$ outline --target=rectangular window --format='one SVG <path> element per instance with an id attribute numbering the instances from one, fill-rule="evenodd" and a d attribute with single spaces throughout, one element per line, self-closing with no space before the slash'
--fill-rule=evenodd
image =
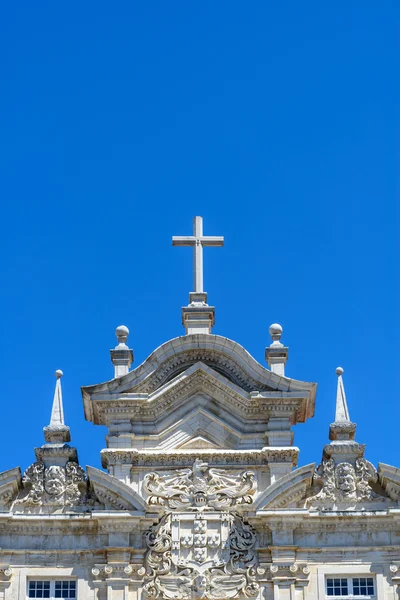
<path id="1" fill-rule="evenodd" d="M 58 581 L 50 580 L 32 580 L 28 582 L 28 598 L 47 598 L 51 600 L 59 599 L 64 600 L 76 600 L 77 598 L 76 581 L 72 580 L 56 580 Z"/>
<path id="2" fill-rule="evenodd" d="M 326 577 L 326 596 L 330 598 L 343 599 L 375 599 L 375 582 L 373 577 Z"/>

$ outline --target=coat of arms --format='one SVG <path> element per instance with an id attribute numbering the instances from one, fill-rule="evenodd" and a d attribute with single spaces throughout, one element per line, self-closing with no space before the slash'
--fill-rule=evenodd
<path id="1" fill-rule="evenodd" d="M 210 469 L 206 463 L 196 459 L 192 469 L 186 469 L 172 475 L 160 476 L 154 473 L 147 476 L 145 488 L 150 494 L 148 504 L 158 504 L 174 509 L 162 517 L 159 523 L 152 528 L 147 535 L 146 573 L 144 591 L 148 598 L 161 598 L 171 600 L 188 600 L 192 598 L 210 600 L 223 600 L 241 595 L 249 598 L 257 596 L 259 587 L 255 580 L 257 561 L 255 550 L 255 532 L 239 515 L 222 510 L 242 502 L 251 503 L 255 488 L 254 475 L 250 471 L 236 475 L 225 474 L 222 470 Z"/>

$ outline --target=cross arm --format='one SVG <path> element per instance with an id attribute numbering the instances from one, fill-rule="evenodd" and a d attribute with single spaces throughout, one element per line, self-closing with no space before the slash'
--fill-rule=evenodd
<path id="1" fill-rule="evenodd" d="M 196 238 L 193 236 L 173 236 L 172 239 L 172 245 L 175 246 L 194 246 L 196 243 Z"/>
<path id="2" fill-rule="evenodd" d="M 212 246 L 216 247 L 223 246 L 224 244 L 224 237 L 222 236 L 202 236 L 200 239 L 201 244 L 204 246 Z"/>

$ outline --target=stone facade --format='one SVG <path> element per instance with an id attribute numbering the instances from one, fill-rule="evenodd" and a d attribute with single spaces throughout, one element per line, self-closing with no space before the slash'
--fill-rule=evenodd
<path id="1" fill-rule="evenodd" d="M 85 418 L 108 428 L 107 447 L 101 451 L 103 471 L 90 467 L 85 471 L 79 464 L 76 448 L 69 446 L 70 432 L 64 421 L 60 371 L 56 371 L 57 381 L 50 424 L 45 429 L 45 444 L 35 450 L 36 460 L 22 475 L 18 467 L 0 474 L 0 599 L 23 600 L 28 597 L 57 597 L 84 600 L 187 600 L 191 599 L 320 600 L 331 597 L 400 599 L 400 470 L 381 463 L 376 469 L 365 457 L 365 446 L 355 441 L 356 425 L 350 421 L 341 368 L 337 370 L 338 380 L 335 421 L 330 428 L 330 443 L 323 448 L 322 462 L 297 468 L 298 448 L 294 445 L 293 427 L 314 415 L 316 385 L 288 378 L 284 373 L 289 350 L 279 341 L 283 330 L 277 325 L 271 326 L 272 343 L 265 352 L 271 371 L 258 363 L 236 342 L 211 334 L 211 321 L 202 289 L 204 307 L 190 304 L 184 314 L 194 318 L 201 333 L 187 333 L 160 346 L 143 364 L 130 371 L 134 352 L 127 346 L 128 330 L 124 327 L 117 328 L 118 345 L 110 352 L 116 376 L 106 383 L 82 388 Z"/>

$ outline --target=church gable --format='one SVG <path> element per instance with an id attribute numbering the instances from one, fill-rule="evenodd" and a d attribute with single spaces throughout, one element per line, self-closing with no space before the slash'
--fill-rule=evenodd
<path id="1" fill-rule="evenodd" d="M 369 597 L 390 598 L 373 585 L 391 577 L 394 582 L 400 569 L 396 544 L 399 539 L 398 514 L 400 494 L 400 470 L 380 463 L 378 471 L 364 458 L 365 446 L 355 441 L 356 425 L 350 419 L 343 383 L 343 370 L 339 368 L 335 420 L 330 427 L 330 441 L 323 449 L 322 461 L 297 468 L 299 449 L 294 444 L 293 426 L 313 416 L 316 386 L 284 376 L 289 349 L 280 342 L 282 328 L 276 323 L 270 327 L 272 342 L 265 354 L 270 370 L 258 363 L 241 346 L 228 339 L 210 334 L 215 316 L 196 272 L 195 289 L 181 315 L 187 335 L 164 343 L 142 364 L 130 372 L 134 351 L 127 346 L 128 328 L 117 327 L 118 345 L 111 350 L 115 379 L 82 389 L 86 419 L 107 426 L 106 447 L 101 452 L 103 470 L 80 466 L 76 448 L 69 445 L 70 431 L 64 420 L 61 386 L 62 371 L 58 371 L 50 423 L 44 429 L 45 444 L 35 449 L 36 460 L 22 475 L 17 468 L 0 475 L 0 598 L 5 580 L 12 583 L 10 597 L 46 597 L 57 598 L 72 582 L 72 597 L 120 600 L 137 596 L 145 600 L 264 600 L 331 596 L 327 581 L 339 581 L 345 591 L 363 586 L 376 593 Z M 179 238 L 179 243 L 192 245 L 198 260 L 203 243 L 216 242 L 202 235 L 201 222 L 196 218 L 194 236 Z"/>

